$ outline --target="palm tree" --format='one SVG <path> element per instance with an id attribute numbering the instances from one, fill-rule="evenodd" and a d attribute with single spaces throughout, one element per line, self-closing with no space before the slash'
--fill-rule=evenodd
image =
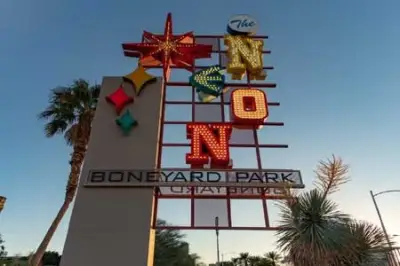
<path id="1" fill-rule="evenodd" d="M 39 118 L 47 121 L 44 128 L 46 137 L 52 137 L 56 135 L 63 134 L 68 145 L 72 146 L 73 150 L 71 157 L 70 164 L 71 168 L 66 188 L 65 197 L 64 201 L 60 209 L 45 236 L 31 260 L 29 265 L 37 266 L 40 262 L 54 233 L 74 198 L 78 183 L 82 165 L 85 155 L 91 131 L 91 125 L 94 115 L 100 91 L 100 85 L 90 86 L 88 82 L 82 79 L 74 80 L 73 85 L 66 87 L 57 87 L 51 91 L 48 107 L 44 111 L 39 114 Z"/>
<path id="2" fill-rule="evenodd" d="M 2 239 L 2 235 L 0 233 L 0 259 L 2 259 L 6 257 L 7 255 L 8 254 L 4 245 L 5 241 Z"/>
<path id="3" fill-rule="evenodd" d="M 197 263 L 201 257 L 197 254 L 195 253 L 191 253 L 193 254 L 189 254 L 188 260 L 189 260 L 188 266 L 195 266 L 199 263 Z"/>
<path id="4" fill-rule="evenodd" d="M 196 253 L 189 254 L 189 247 L 188 243 L 184 242 L 184 236 L 179 230 L 167 229 L 156 229 L 155 244 L 155 249 L 154 266 L 168 266 L 172 265 L 179 266 L 195 266 L 200 257 Z M 166 221 L 162 220 L 157 220 L 157 226 L 163 226 L 167 225 Z"/>
<path id="5" fill-rule="evenodd" d="M 315 172 L 317 177 L 315 184 L 316 188 L 308 192 L 292 197 L 288 189 L 289 199 L 279 204 L 281 211 L 280 229 L 277 231 L 278 241 L 278 247 L 282 249 L 288 256 L 291 262 L 298 266 L 312 266 L 316 265 L 325 266 L 348 265 L 361 265 L 360 263 L 371 258 L 376 250 L 382 250 L 386 246 L 384 242 L 383 232 L 375 227 L 367 227 L 357 222 L 351 221 L 350 216 L 339 211 L 337 204 L 329 199 L 329 195 L 338 190 L 340 186 L 349 181 L 348 173 L 349 167 L 339 158 L 333 156 L 332 159 L 320 162 Z M 371 241 L 371 228 L 374 233 Z"/>
<path id="6" fill-rule="evenodd" d="M 236 266 L 241 266 L 245 265 L 252 266 L 272 266 L 274 265 L 272 261 L 266 257 L 256 256 L 250 256 L 249 253 L 245 252 L 239 254 L 239 257 L 233 258 L 232 261 L 234 262 L 230 263 Z M 279 256 L 276 252 L 276 258 L 280 257 Z M 224 265 L 228 263 L 224 262 Z"/>
<path id="7" fill-rule="evenodd" d="M 249 266 L 249 253 L 247 252 L 242 252 L 244 253 L 240 253 L 239 256 L 239 260 L 243 265 L 244 266 Z"/>
<path id="8" fill-rule="evenodd" d="M 262 260 L 263 259 L 259 256 L 249 256 L 248 258 L 249 266 L 260 266 L 260 264 Z"/>
<path id="9" fill-rule="evenodd" d="M 278 266 L 280 261 L 282 260 L 282 258 L 279 253 L 278 253 L 274 251 L 271 251 L 267 253 L 264 256 L 270 263 L 271 266 Z"/>

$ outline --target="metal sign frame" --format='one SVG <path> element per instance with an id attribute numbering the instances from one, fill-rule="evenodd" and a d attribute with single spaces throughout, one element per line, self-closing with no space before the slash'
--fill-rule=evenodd
<path id="1" fill-rule="evenodd" d="M 284 199 L 286 195 L 269 195 L 264 192 L 257 195 L 230 195 L 229 191 L 226 195 L 204 195 L 200 197 L 195 193 L 195 184 L 189 184 L 191 191 L 190 195 L 163 195 L 159 187 L 155 187 L 154 192 L 154 205 L 153 212 L 154 214 L 152 223 L 153 228 L 162 229 L 197 230 L 213 230 L 217 229 L 224 230 L 276 230 L 276 227 L 271 227 L 268 213 L 267 200 Z M 164 125 L 185 125 L 189 121 L 167 121 L 165 118 L 165 107 L 168 105 L 192 105 L 192 117 L 191 121 L 195 122 L 195 105 L 219 105 L 221 109 L 222 122 L 226 122 L 225 107 L 229 105 L 229 101 L 224 100 L 224 95 L 221 95 L 221 100 L 217 102 L 200 103 L 196 101 L 196 89 L 192 87 L 192 97 L 191 101 L 170 101 L 166 99 L 167 87 L 171 86 L 178 87 L 191 87 L 188 81 L 172 81 L 163 83 L 163 97 L 161 111 L 161 122 L 159 144 L 159 149 L 157 161 L 157 168 L 162 169 L 162 155 L 164 147 L 190 147 L 189 143 L 169 143 L 164 141 Z M 156 225 L 158 206 L 159 200 L 168 200 L 171 199 L 189 199 L 191 202 L 191 221 L 189 226 L 174 226 L 173 225 L 161 226 Z M 195 226 L 195 200 L 200 198 L 203 199 L 215 199 L 226 200 L 228 216 L 228 226 Z M 248 227 L 232 225 L 231 204 L 231 199 L 246 199 L 261 200 L 265 226 L 254 226 Z M 251 171 L 259 171 L 263 169 L 260 153 L 260 149 L 267 148 L 288 148 L 288 144 L 264 144 L 259 142 L 257 129 L 253 129 L 254 144 L 230 144 L 230 147 L 255 148 L 258 168 Z M 219 65 L 224 66 L 226 59 L 226 50 L 220 47 L 224 37 L 223 35 L 195 35 L 196 43 L 210 43 L 214 40 L 218 44 L 213 47 L 213 54 L 219 55 Z M 224 87 L 239 88 L 247 87 L 264 89 L 271 88 L 276 88 L 276 83 L 263 82 L 252 83 L 247 74 L 246 81 L 239 83 L 226 83 Z M 284 126 L 284 122 L 265 122 L 263 125 L 267 127 L 280 127 Z M 208 66 L 195 66 L 192 68 L 192 73 L 210 67 Z M 269 36 L 261 35 L 250 36 L 254 39 L 266 40 Z M 148 69 L 159 69 L 163 66 L 143 65 Z M 268 102 L 268 106 L 280 106 L 280 102 Z M 273 70 L 273 66 L 264 66 L 263 70 Z M 270 50 L 262 50 L 263 55 L 270 54 Z M 172 71 L 178 67 L 171 66 Z M 179 185 L 183 186 L 188 186 L 188 183 Z M 223 183 L 222 187 L 230 187 Z M 254 185 L 254 187 L 264 187 L 259 185 Z M 170 182 L 167 186 L 171 186 Z M 285 185 L 281 184 L 281 188 Z M 143 43 L 146 40 L 142 39 Z"/>

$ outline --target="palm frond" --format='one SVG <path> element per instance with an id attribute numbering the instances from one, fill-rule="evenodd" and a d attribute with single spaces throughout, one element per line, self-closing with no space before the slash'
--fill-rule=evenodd
<path id="1" fill-rule="evenodd" d="M 387 241 L 386 237 L 382 229 L 375 225 L 367 222 L 361 221 L 351 220 L 348 224 L 348 228 L 350 237 L 347 241 L 349 247 L 350 246 L 355 247 L 355 252 L 348 253 L 343 256 L 343 265 L 352 265 L 375 266 L 385 265 L 385 262 L 387 262 L 387 257 L 386 257 L 389 245 Z"/>
<path id="2" fill-rule="evenodd" d="M 49 138 L 54 136 L 54 135 L 63 133 L 68 127 L 68 123 L 64 120 L 56 119 L 54 119 L 49 122 L 45 124 L 44 130 L 45 132 L 45 136 Z"/>
<path id="3" fill-rule="evenodd" d="M 67 144 L 73 146 L 75 143 L 79 136 L 79 125 L 75 123 L 66 130 L 64 134 L 64 138 Z"/>
<path id="4" fill-rule="evenodd" d="M 249 257 L 249 253 L 247 252 L 242 252 L 244 253 L 240 253 L 239 255 L 241 259 L 247 259 Z"/>
<path id="5" fill-rule="evenodd" d="M 348 176 L 349 166 L 346 164 L 344 164 L 341 158 L 334 155 L 332 155 L 332 158 L 324 161 L 322 159 L 319 163 L 316 170 L 314 171 L 316 175 L 316 181 L 314 182 L 315 186 L 323 192 L 325 197 L 330 194 L 337 191 L 340 186 L 350 181 L 350 177 Z"/>
<path id="6" fill-rule="evenodd" d="M 269 251 L 271 252 L 267 252 L 264 256 L 266 258 L 276 263 L 282 259 L 282 258 L 279 253 L 278 253 L 274 251 Z"/>
<path id="7" fill-rule="evenodd" d="M 68 145 L 74 144 L 75 138 L 83 137 L 87 141 L 90 135 L 91 124 L 99 97 L 100 91 L 100 86 L 98 85 L 90 86 L 88 82 L 82 79 L 78 79 L 73 82 L 71 86 L 61 86 L 51 90 L 49 98 L 49 104 L 45 110 L 38 115 L 39 119 L 48 121 L 45 126 L 45 132 L 47 137 L 51 137 L 58 134 L 63 134 Z"/>

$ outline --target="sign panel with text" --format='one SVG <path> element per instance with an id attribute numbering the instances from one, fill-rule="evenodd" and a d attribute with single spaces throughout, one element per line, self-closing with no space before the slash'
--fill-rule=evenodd
<path id="1" fill-rule="evenodd" d="M 300 171 L 296 170 L 274 169 L 268 169 L 256 170 L 252 169 L 218 170 L 212 169 L 202 170 L 169 169 L 153 170 L 139 170 L 135 169 L 127 170 L 118 169 L 112 170 L 104 170 L 100 169 L 90 171 L 87 177 L 85 185 L 87 187 L 162 187 L 162 193 L 171 194 L 183 194 L 190 191 L 193 186 L 196 194 L 208 194 L 225 195 L 229 193 L 237 194 L 262 193 L 274 188 L 279 189 L 288 188 L 304 188 Z"/>

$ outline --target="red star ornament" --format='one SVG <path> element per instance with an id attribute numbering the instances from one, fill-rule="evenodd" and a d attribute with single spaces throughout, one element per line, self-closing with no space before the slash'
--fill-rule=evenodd
<path id="1" fill-rule="evenodd" d="M 157 35 L 144 31 L 143 35 L 144 41 L 143 43 L 128 43 L 122 44 L 125 56 L 132 57 L 140 57 L 140 62 L 145 65 L 147 63 L 159 65 L 162 65 L 163 69 L 164 79 L 168 81 L 171 66 L 175 66 L 180 68 L 184 68 L 190 70 L 194 66 L 195 59 L 202 58 L 211 58 L 212 46 L 208 45 L 196 44 L 193 32 L 188 32 L 181 35 L 173 35 L 172 24 L 172 17 L 171 13 L 168 13 L 165 25 L 164 34 L 162 35 Z"/>

